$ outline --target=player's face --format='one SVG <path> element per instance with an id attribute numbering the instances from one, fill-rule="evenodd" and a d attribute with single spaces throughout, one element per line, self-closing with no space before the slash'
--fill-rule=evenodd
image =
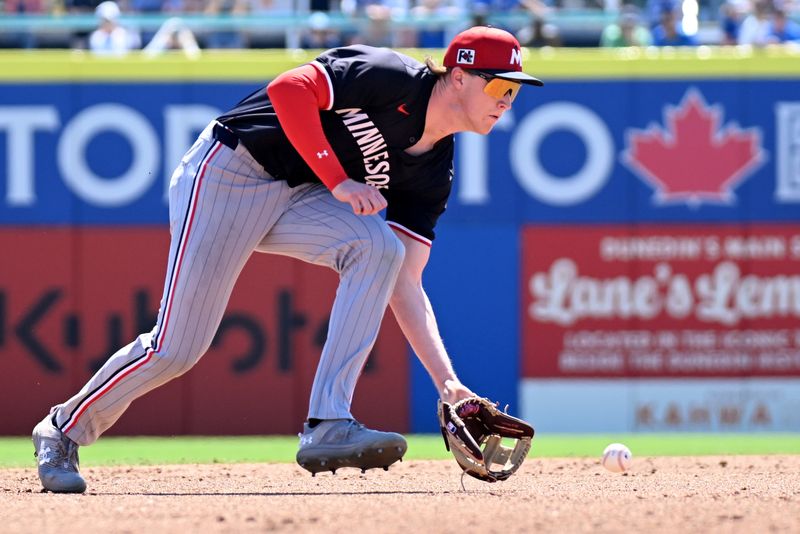
<path id="1" fill-rule="evenodd" d="M 489 74 L 478 71 L 464 70 L 469 75 L 465 77 L 465 82 L 471 86 L 468 91 L 469 99 L 467 110 L 470 116 L 470 120 L 474 126 L 473 131 L 483 134 L 489 133 L 501 116 L 510 108 L 522 84 L 493 77 Z"/>

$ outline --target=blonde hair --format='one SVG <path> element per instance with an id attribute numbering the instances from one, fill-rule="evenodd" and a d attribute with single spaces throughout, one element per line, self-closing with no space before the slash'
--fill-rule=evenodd
<path id="1" fill-rule="evenodd" d="M 426 56 L 425 61 L 426 66 L 434 75 L 438 76 L 442 76 L 446 75 L 450 70 L 446 67 L 438 65 L 435 61 L 431 56 Z"/>

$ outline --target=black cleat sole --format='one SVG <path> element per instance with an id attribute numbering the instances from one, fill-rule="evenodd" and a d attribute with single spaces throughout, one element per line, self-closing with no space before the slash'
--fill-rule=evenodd
<path id="1" fill-rule="evenodd" d="M 390 465 L 401 460 L 407 449 L 407 446 L 389 446 L 372 449 L 366 449 L 355 454 L 337 455 L 335 450 L 325 455 L 318 452 L 303 454 L 303 450 L 297 454 L 297 463 L 304 469 L 308 471 L 314 476 L 319 472 L 329 471 L 335 474 L 337 469 L 349 467 L 360 469 L 363 473 L 370 469 L 379 468 L 387 470 Z"/>

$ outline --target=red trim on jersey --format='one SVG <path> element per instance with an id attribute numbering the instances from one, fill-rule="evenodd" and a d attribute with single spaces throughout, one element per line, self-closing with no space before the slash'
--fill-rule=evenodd
<path id="1" fill-rule="evenodd" d="M 77 413 L 71 417 L 71 423 L 63 430 L 64 434 L 72 429 L 85 411 L 95 402 L 110 390 L 123 379 L 150 361 L 154 353 L 159 351 L 166 332 L 172 307 L 174 290 L 178 282 L 186 246 L 188 242 L 195 217 L 202 182 L 210 160 L 217 154 L 223 145 L 217 141 L 216 145 L 204 159 L 197 177 L 197 182 L 194 188 L 190 211 L 187 216 L 186 230 L 183 235 L 183 240 L 179 247 L 179 252 L 176 258 L 175 274 L 171 286 L 167 289 L 166 308 L 162 327 L 159 332 L 158 337 L 152 347 L 147 349 L 145 358 L 124 372 L 83 401 L 83 405 Z"/>
<path id="2" fill-rule="evenodd" d="M 391 227 L 397 230 L 411 238 L 430 247 L 432 246 L 432 241 L 420 235 L 415 233 L 401 225 L 395 222 L 391 221 L 387 221 L 387 224 Z"/>
<path id="3" fill-rule="evenodd" d="M 76 415 L 72 417 L 72 422 L 62 431 L 65 433 L 69 432 L 74 426 L 80 418 L 83 413 L 96 401 L 111 389 L 124 378 L 150 361 L 151 358 L 154 353 L 153 349 L 147 349 L 146 358 L 120 375 L 113 381 L 108 384 L 103 388 L 95 393 L 91 399 L 87 402 L 84 405 Z"/>
<path id="4" fill-rule="evenodd" d="M 219 151 L 223 145 L 221 142 L 217 142 L 216 146 L 202 164 L 197 180 L 197 184 L 194 191 L 194 197 L 192 200 L 191 210 L 188 216 L 188 221 L 186 228 L 176 261 L 175 273 L 172 284 L 167 293 L 166 308 L 164 317 L 163 326 L 159 332 L 158 338 L 153 346 L 156 352 L 160 351 L 162 342 L 169 323 L 172 305 L 174 301 L 173 295 L 178 282 L 181 269 L 183 265 L 183 259 L 186 248 L 191 232 L 202 183 L 209 162 Z"/>
<path id="5" fill-rule="evenodd" d="M 304 160 L 325 185 L 331 190 L 346 179 L 347 175 L 326 137 L 322 128 L 319 110 L 329 108 L 333 98 L 326 77 L 314 66 L 308 64 L 284 72 L 268 85 L 267 92 L 286 136 Z"/>

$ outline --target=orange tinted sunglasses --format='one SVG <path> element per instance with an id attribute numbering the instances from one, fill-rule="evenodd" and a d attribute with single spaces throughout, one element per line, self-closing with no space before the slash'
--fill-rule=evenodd
<path id="1" fill-rule="evenodd" d="M 510 99 L 513 103 L 521 87 L 520 83 L 498 78 L 484 72 L 475 70 L 467 70 L 468 73 L 486 80 L 487 82 L 483 89 L 484 93 L 498 100 L 503 99 L 505 95 L 510 94 Z"/>

